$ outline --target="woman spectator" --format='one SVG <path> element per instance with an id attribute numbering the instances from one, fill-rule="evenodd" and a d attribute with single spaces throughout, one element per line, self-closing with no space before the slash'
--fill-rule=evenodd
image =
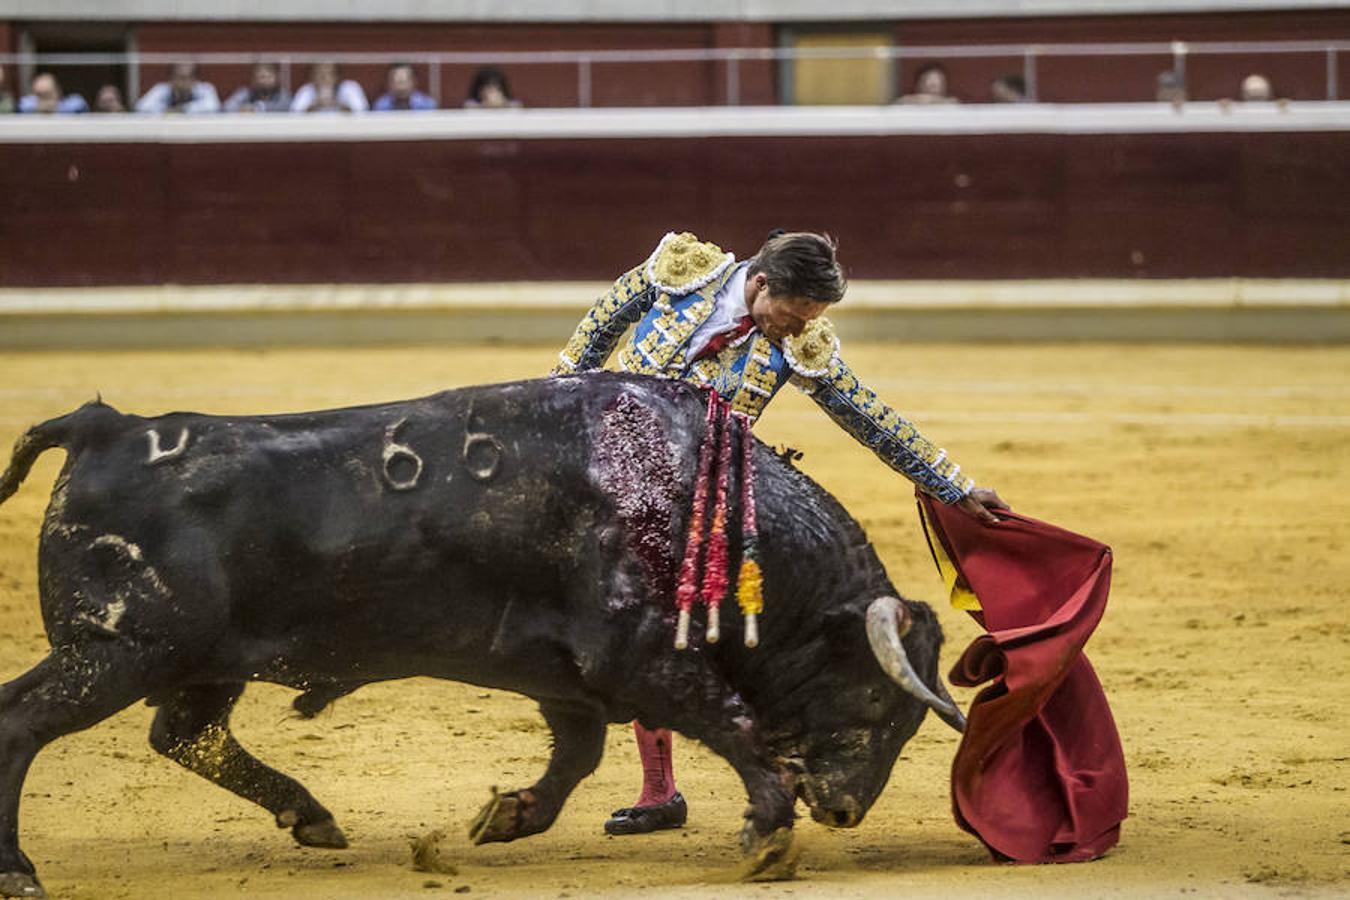
<path id="1" fill-rule="evenodd" d="M 103 85 L 96 95 L 94 111 L 98 113 L 123 113 L 127 112 L 121 89 L 117 85 L 109 83 Z"/>
<path id="2" fill-rule="evenodd" d="M 464 108 L 518 108 L 522 106 L 521 102 L 513 97 L 506 76 L 496 68 L 488 67 L 478 70 L 474 75 L 469 88 L 468 95 L 463 104 Z"/>

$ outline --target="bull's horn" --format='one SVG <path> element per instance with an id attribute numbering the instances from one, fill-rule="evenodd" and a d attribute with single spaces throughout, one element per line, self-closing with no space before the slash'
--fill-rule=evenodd
<path id="1" fill-rule="evenodd" d="M 897 598 L 883 595 L 869 605 L 866 616 L 866 627 L 869 643 L 878 662 L 886 673 L 903 689 L 932 709 L 946 722 L 959 732 L 965 729 L 965 717 L 949 696 L 940 696 L 926 686 L 915 671 L 903 647 L 901 639 L 911 626 L 909 609 Z M 945 695 L 946 691 L 940 685 L 939 689 Z"/>

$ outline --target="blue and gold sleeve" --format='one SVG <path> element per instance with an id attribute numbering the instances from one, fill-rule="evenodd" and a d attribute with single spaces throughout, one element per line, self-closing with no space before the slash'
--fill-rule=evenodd
<path id="1" fill-rule="evenodd" d="M 559 361 L 551 372 L 556 375 L 599 368 L 605 364 L 628 327 L 640 320 L 653 306 L 659 294 L 659 288 L 647 277 L 645 262 L 618 279 L 609 291 L 598 300 L 582 320 L 559 356 Z"/>
<path id="2" fill-rule="evenodd" d="M 795 374 L 792 382 L 811 397 L 833 420 L 858 441 L 871 449 L 885 463 L 912 481 L 926 493 L 945 503 L 955 503 L 964 498 L 974 486 L 973 480 L 961 474 L 959 466 L 946 457 L 946 453 L 922 435 L 914 425 L 881 400 L 875 392 L 860 382 L 846 363 L 835 354 L 822 373 L 814 377 Z"/>

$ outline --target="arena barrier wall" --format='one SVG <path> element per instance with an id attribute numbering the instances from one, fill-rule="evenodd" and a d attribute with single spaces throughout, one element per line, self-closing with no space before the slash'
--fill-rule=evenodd
<path id="1" fill-rule="evenodd" d="M 641 260 L 666 229 L 693 230 L 746 257 L 772 228 L 824 230 L 837 235 L 850 276 L 856 279 L 1255 278 L 1346 278 L 1350 264 L 1350 103 L 1238 107 L 1161 105 L 890 108 L 453 112 L 352 117 L 228 116 L 197 118 L 10 117 L 0 124 L 0 287 L 248 283 L 368 283 L 603 280 Z"/>

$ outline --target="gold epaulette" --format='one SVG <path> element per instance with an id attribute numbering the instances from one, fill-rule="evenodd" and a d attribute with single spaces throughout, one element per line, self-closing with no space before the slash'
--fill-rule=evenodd
<path id="1" fill-rule="evenodd" d="M 818 378 L 827 374 L 831 363 L 838 355 L 839 341 L 830 320 L 822 316 L 809 321 L 800 335 L 787 337 L 783 340 L 782 348 L 789 365 L 796 374 L 809 378 Z"/>
<path id="2" fill-rule="evenodd" d="M 666 294 L 676 296 L 688 294 L 710 284 L 730 270 L 735 261 L 734 255 L 709 242 L 703 242 L 690 232 L 677 233 L 671 232 L 666 234 L 647 262 L 646 273 L 650 281 Z"/>

